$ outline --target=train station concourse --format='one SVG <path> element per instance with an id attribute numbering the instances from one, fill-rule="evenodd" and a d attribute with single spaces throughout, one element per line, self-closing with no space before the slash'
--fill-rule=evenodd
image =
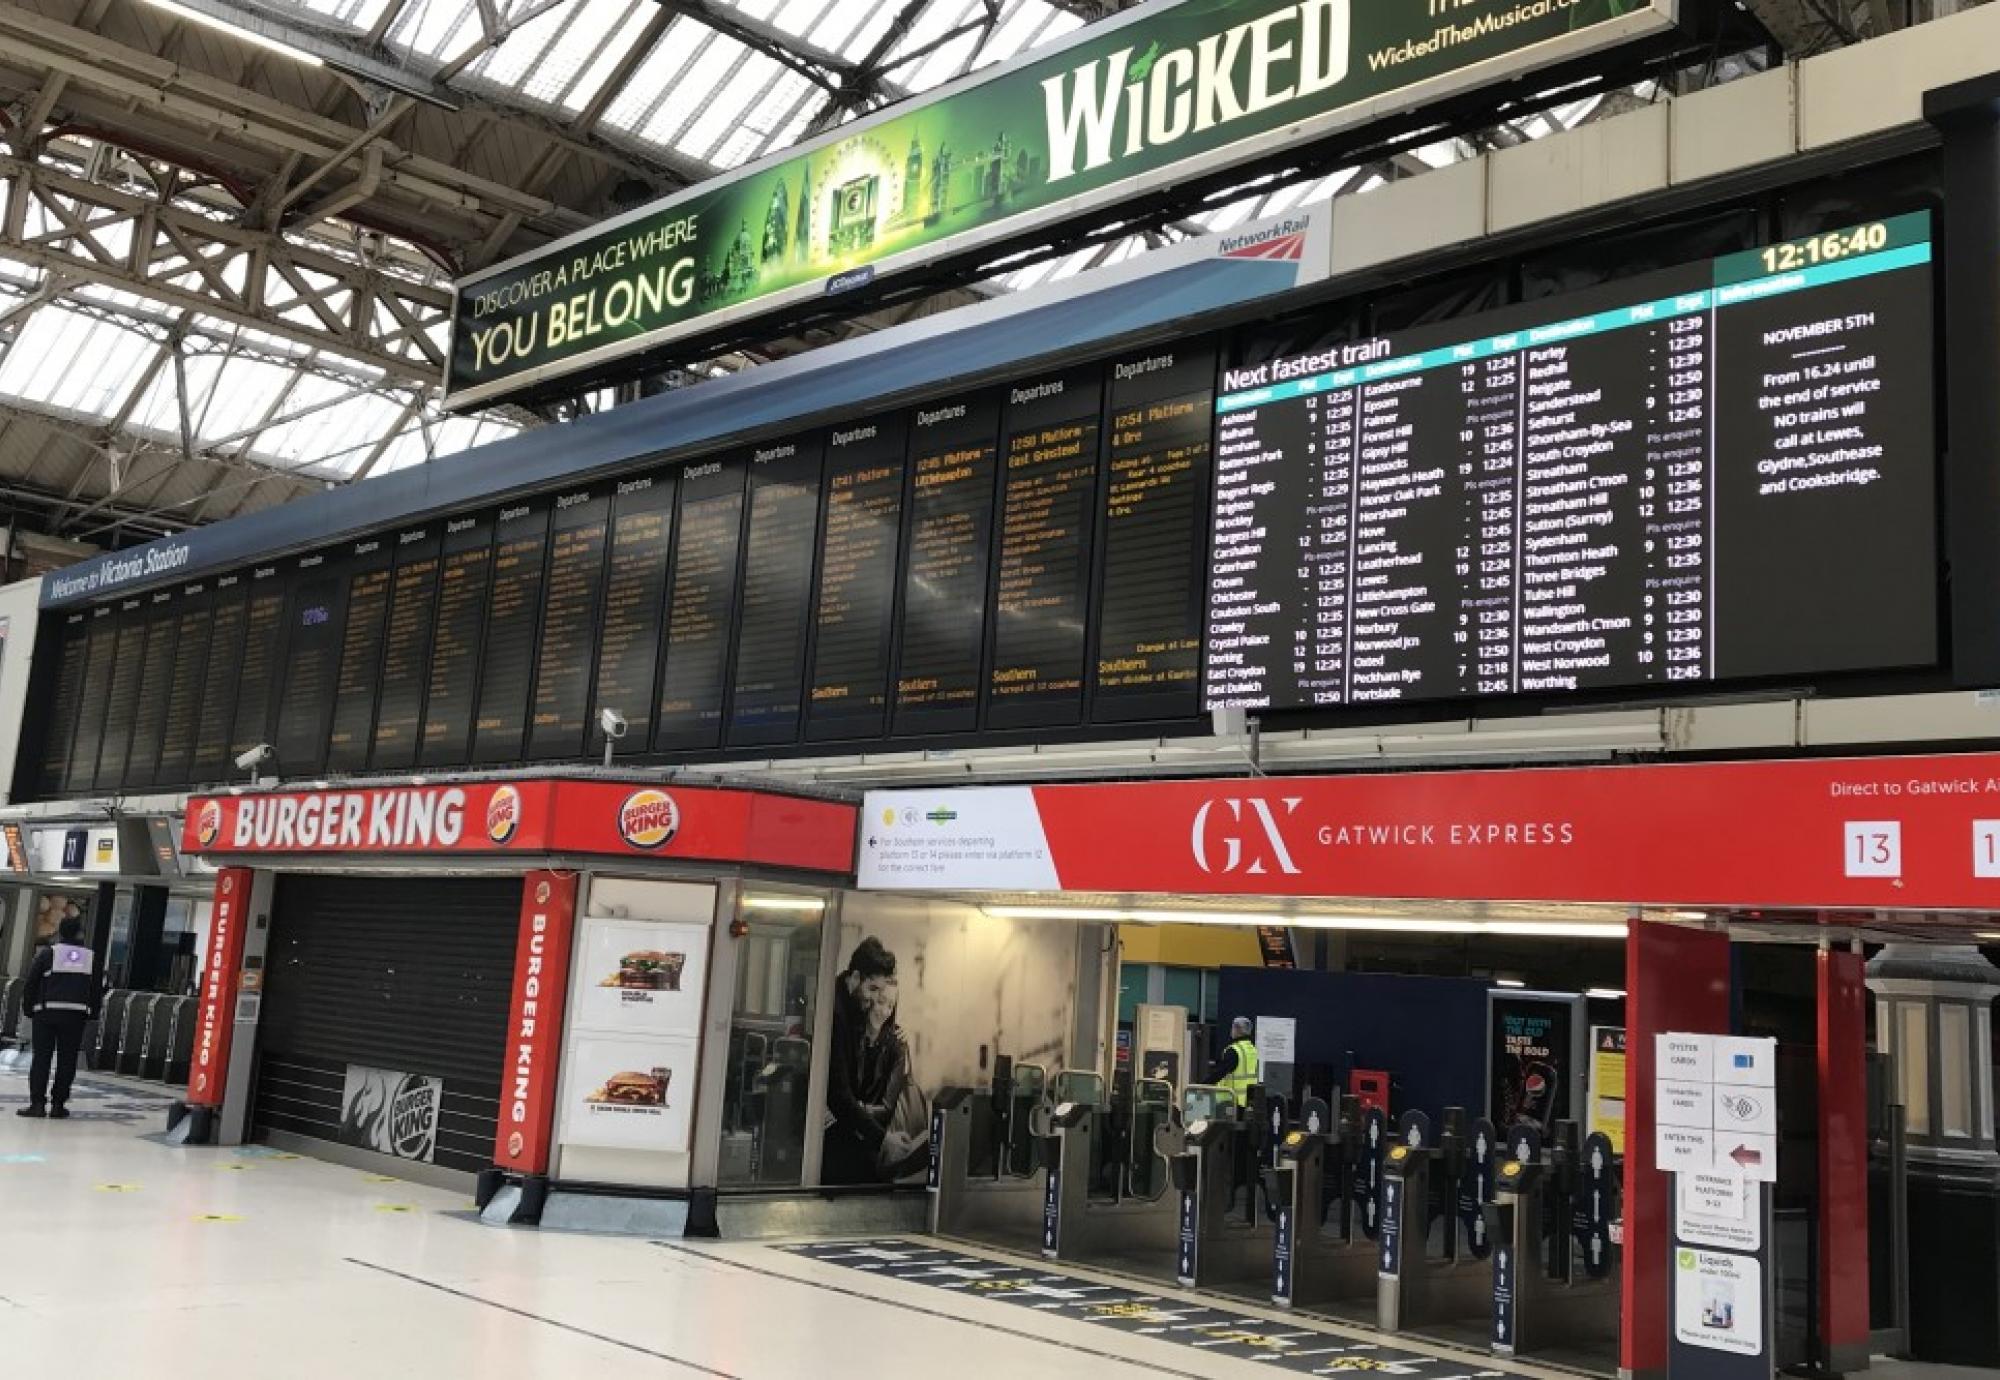
<path id="1" fill-rule="evenodd" d="M 0 0 L 0 1373 L 184 1380 L 261 1376 L 1240 1377 L 2000 1380 L 2000 108 L 2000 5 L 1976 0 Z"/>

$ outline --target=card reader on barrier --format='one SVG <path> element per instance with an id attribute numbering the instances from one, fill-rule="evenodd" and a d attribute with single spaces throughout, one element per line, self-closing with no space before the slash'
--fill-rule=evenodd
<path id="1" fill-rule="evenodd" d="M 1492 1351 L 1506 1357 L 1615 1341 L 1619 1328 L 1618 1250 L 1611 1240 L 1611 1224 L 1617 1219 L 1619 1188 L 1616 1159 L 1608 1136 L 1592 1134 L 1579 1149 L 1575 1122 L 1558 1121 L 1545 1149 L 1538 1126 L 1524 1125 L 1510 1129 L 1506 1151 L 1496 1170 L 1494 1201 L 1485 1209 L 1494 1242 L 1491 1285 Z"/>
<path id="2" fill-rule="evenodd" d="M 1169 1261 L 1177 1238 L 1178 1210 L 1169 1188 L 1168 1160 L 1182 1149 L 1170 1084 L 1158 1080 L 1136 1079 L 1111 1102 L 1105 1099 L 1099 1074 L 1067 1070 L 1054 1080 L 1047 1133 L 1039 1142 L 1045 1170 L 1041 1246 L 1043 1256 L 1068 1261 L 1119 1261 L 1159 1270 Z"/>
<path id="3" fill-rule="evenodd" d="M 1463 1109 L 1446 1108 L 1443 1135 L 1433 1144 L 1428 1115 L 1415 1111 L 1404 1114 L 1396 1138 L 1384 1156 L 1378 1246 L 1377 1310 L 1379 1326 L 1391 1332 L 1485 1317 L 1491 1305 L 1491 1271 L 1473 1246 L 1458 1206 L 1460 1183 L 1469 1168 L 1471 1143 L 1466 1133 Z"/>
<path id="4" fill-rule="evenodd" d="M 1271 1162 L 1272 1116 L 1283 1126 L 1284 1102 L 1253 1086 L 1248 1107 L 1235 1107 L 1221 1089 L 1190 1087 L 1187 1094 L 1184 1150 L 1172 1161 L 1179 1206 L 1176 1278 L 1182 1286 L 1203 1288 L 1260 1287 L 1269 1276 L 1274 1217 L 1264 1175 Z"/>
<path id="5" fill-rule="evenodd" d="M 1296 1124 L 1278 1141 L 1274 1167 L 1266 1172 L 1269 1196 L 1276 1207 L 1271 1265 L 1273 1301 L 1282 1307 L 1308 1307 L 1346 1300 L 1373 1299 L 1377 1288 L 1377 1257 L 1375 1245 L 1360 1228 L 1362 1213 L 1356 1206 L 1356 1184 L 1363 1179 L 1363 1156 L 1368 1154 L 1359 1099 L 1345 1095 L 1337 1121 L 1323 1099 L 1306 1098 Z"/>
<path id="6" fill-rule="evenodd" d="M 1046 1113 L 1046 1070 L 1038 1064 L 1014 1064 L 1004 1056 L 997 1060 L 991 1089 L 947 1088 L 933 1100 L 929 1170 L 929 1229 L 936 1234 L 1024 1246 L 1039 1238 L 1042 1195 L 1037 1136 L 1046 1129 L 1037 1123 Z"/>

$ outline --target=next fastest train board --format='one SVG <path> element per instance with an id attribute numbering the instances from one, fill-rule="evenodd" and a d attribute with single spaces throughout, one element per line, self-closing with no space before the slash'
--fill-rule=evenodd
<path id="1" fill-rule="evenodd" d="M 1927 213 L 1835 231 L 1408 333 L 1225 367 L 1216 403 L 1216 485 L 1204 638 L 1205 705 L 1278 709 L 1494 695 L 1533 695 L 1931 664 L 1938 658 L 1932 297 Z"/>

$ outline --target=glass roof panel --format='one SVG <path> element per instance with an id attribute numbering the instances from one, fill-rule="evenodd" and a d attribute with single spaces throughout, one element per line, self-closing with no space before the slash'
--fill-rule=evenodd
<path id="1" fill-rule="evenodd" d="M 477 61 L 470 72 L 477 81 L 512 90 L 538 104 L 581 108 L 596 91 L 576 92 L 586 66 L 595 69 L 599 86 L 608 77 L 617 56 L 601 64 L 598 59 L 635 39 L 654 0 L 569 0 L 532 19 L 507 37 L 499 47 Z"/>
<path id="2" fill-rule="evenodd" d="M 666 124 L 667 114 L 677 123 L 684 112 L 676 112 L 671 99 L 678 87 L 681 73 L 717 35 L 701 23 L 684 18 L 675 19 L 617 96 L 608 104 L 602 123 L 613 129 L 622 130 L 656 142 L 661 138 L 655 129 Z"/>
<path id="3" fill-rule="evenodd" d="M 50 306 L 34 311 L 0 363 L 0 394 L 87 416 L 113 415 L 161 346 L 150 334 L 59 306 Z M 75 367 L 78 360 L 90 360 L 89 368 Z"/>

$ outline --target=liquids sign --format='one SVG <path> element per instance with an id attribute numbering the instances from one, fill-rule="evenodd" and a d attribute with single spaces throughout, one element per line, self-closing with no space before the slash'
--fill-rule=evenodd
<path id="1" fill-rule="evenodd" d="M 1282 145 L 1294 145 L 1670 29 L 1678 0 L 1164 0 L 1079 31 L 1069 42 L 908 103 L 458 283 L 446 384 L 450 404 L 482 402 L 673 340 L 846 290 L 877 287 L 900 271 L 1094 212 L 1158 183 L 1225 169 Z"/>

